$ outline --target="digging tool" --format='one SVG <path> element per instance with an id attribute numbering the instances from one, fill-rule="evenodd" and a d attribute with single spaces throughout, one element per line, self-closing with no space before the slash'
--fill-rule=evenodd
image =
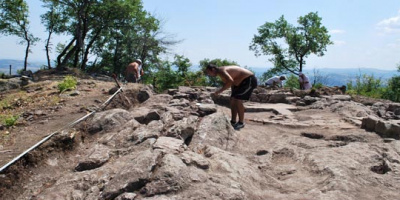
<path id="1" fill-rule="evenodd" d="M 115 73 L 113 73 L 112 76 L 116 83 L 119 89 L 120 87 L 121 89 L 121 87 L 117 79 L 117 77 Z"/>

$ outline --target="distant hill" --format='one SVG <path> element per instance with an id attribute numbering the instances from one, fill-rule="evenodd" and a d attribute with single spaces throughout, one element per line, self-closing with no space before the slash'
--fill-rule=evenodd
<path id="1" fill-rule="evenodd" d="M 11 73 L 12 75 L 16 75 L 17 74 L 17 70 L 22 70 L 24 67 L 24 61 L 22 60 L 3 59 L 2 59 L 0 59 L 0 73 L 3 73 L 9 75 L 10 71 L 10 65 L 12 66 Z M 41 68 L 41 66 L 46 65 L 47 67 L 47 63 L 45 62 L 30 62 L 28 59 L 28 63 L 27 70 L 31 70 L 33 73 Z"/>
<path id="2" fill-rule="evenodd" d="M 372 68 L 321 68 L 316 70 L 317 74 L 325 79 L 324 84 L 330 86 L 337 86 L 346 85 L 350 80 L 355 81 L 357 76 L 367 75 L 371 76 L 372 75 L 376 78 L 380 78 L 385 85 L 386 81 L 394 76 L 400 76 L 400 72 L 393 70 L 383 70 Z M 258 68 L 251 68 L 255 73 L 257 77 L 261 76 L 268 69 Z M 313 82 L 314 78 L 314 69 L 307 69 L 303 71 Z"/>

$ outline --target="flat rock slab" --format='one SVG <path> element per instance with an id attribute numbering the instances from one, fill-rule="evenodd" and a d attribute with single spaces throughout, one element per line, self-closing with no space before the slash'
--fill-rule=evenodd
<path id="1" fill-rule="evenodd" d="M 247 112 L 273 112 L 276 114 L 280 114 L 290 116 L 294 115 L 293 114 L 291 111 L 297 110 L 297 107 L 289 104 L 277 103 L 278 104 L 263 103 L 247 102 L 245 103 L 244 104 L 246 113 Z"/>
<path id="2" fill-rule="evenodd" d="M 164 152 L 171 153 L 176 153 L 183 152 L 185 148 L 184 142 L 182 140 L 170 137 L 159 137 L 155 143 L 153 144 L 153 148 L 155 149 L 159 149 Z"/>

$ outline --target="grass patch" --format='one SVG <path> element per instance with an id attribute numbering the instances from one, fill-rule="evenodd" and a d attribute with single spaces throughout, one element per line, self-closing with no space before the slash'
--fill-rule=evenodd
<path id="1" fill-rule="evenodd" d="M 0 101 L 0 112 L 5 111 L 3 110 L 13 109 L 17 108 L 23 105 L 23 104 L 30 103 L 33 101 L 31 97 L 27 95 L 27 93 L 23 91 L 20 91 L 20 92 L 12 94 L 6 96 L 1 100 Z"/>
<path id="2" fill-rule="evenodd" d="M 14 126 L 19 118 L 19 115 L 8 115 L 4 116 L 0 116 L 1 119 L 2 117 L 2 120 L 1 120 L 3 124 L 7 127 L 9 127 Z"/>
<path id="3" fill-rule="evenodd" d="M 63 81 L 58 84 L 58 88 L 60 93 L 61 93 L 69 89 L 75 89 L 77 84 L 77 79 L 75 77 L 68 75 L 63 79 Z"/>

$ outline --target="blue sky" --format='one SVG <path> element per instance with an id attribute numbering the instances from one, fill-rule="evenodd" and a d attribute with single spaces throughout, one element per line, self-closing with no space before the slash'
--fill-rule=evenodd
<path id="1" fill-rule="evenodd" d="M 218 58 L 236 61 L 242 66 L 255 67 L 272 67 L 267 56 L 255 57 L 253 52 L 248 49 L 253 37 L 257 32 L 257 28 L 267 22 L 273 22 L 283 15 L 288 22 L 296 26 L 298 17 L 303 16 L 311 12 L 317 12 L 322 19 L 322 23 L 329 31 L 334 45 L 329 46 L 324 57 L 310 56 L 306 59 L 306 69 L 319 68 L 373 68 L 395 70 L 400 62 L 400 0 L 333 0 L 329 1 L 319 0 L 207 0 L 144 0 L 143 5 L 146 10 L 164 21 L 163 30 L 167 33 L 173 35 L 175 39 L 184 41 L 171 49 L 171 54 L 166 55 L 166 58 L 173 59 L 174 54 L 183 55 L 191 60 L 192 64 L 197 65 L 199 61 L 205 58 Z M 17 44 L 17 38 L 10 36 L 0 36 L 0 59 L 23 59 L 25 46 Z M 46 36 L 45 30 L 40 24 L 39 17 L 44 11 L 39 0 L 29 0 L 31 25 L 31 32 L 44 40 Z M 32 61 L 45 60 L 44 43 L 40 42 L 33 49 L 28 58 Z M 55 36 L 52 43 L 63 42 L 69 40 L 64 36 Z"/>

